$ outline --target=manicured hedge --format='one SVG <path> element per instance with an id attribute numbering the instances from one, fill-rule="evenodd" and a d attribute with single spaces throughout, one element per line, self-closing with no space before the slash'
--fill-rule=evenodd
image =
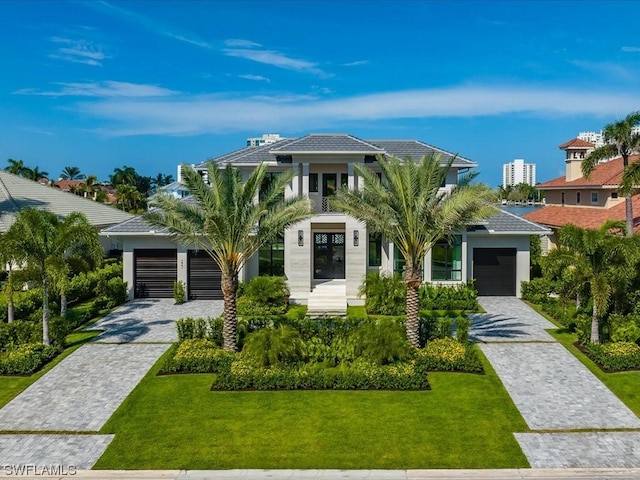
<path id="1" fill-rule="evenodd" d="M 192 373 L 215 373 L 221 371 L 228 371 L 236 355 L 232 352 L 222 350 L 209 340 L 205 339 L 184 340 L 179 344 L 173 353 L 168 359 L 162 369 L 162 373 L 175 373 L 179 372 Z"/>
<path id="2" fill-rule="evenodd" d="M 634 343 L 628 342 L 614 342 L 616 343 L 598 344 L 589 344 L 585 346 L 586 354 L 605 369 L 613 371 L 635 370 L 640 369 L 640 346 Z"/>
<path id="3" fill-rule="evenodd" d="M 55 348 L 50 346 L 46 346 L 40 343 L 28 343 L 9 349 L 5 352 L 0 354 L 0 375 L 31 375 L 57 355 L 59 351 Z"/>
<path id="4" fill-rule="evenodd" d="M 451 338 L 443 338 L 431 341 L 422 349 L 417 350 L 415 361 L 418 366 L 425 371 L 455 371 L 462 372 L 479 373 L 483 372 L 482 365 L 477 353 L 475 346 L 459 342 Z"/>

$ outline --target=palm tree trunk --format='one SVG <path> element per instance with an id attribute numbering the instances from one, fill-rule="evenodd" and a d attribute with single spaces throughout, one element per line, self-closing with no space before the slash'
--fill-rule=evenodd
<path id="1" fill-rule="evenodd" d="M 419 305 L 419 297 L 418 293 L 421 282 L 421 276 L 415 274 L 413 267 L 407 266 L 405 274 L 405 283 L 407 284 L 406 305 L 406 332 L 407 338 L 411 344 L 417 348 L 420 348 L 419 339 L 419 327 L 418 323 Z"/>
<path id="2" fill-rule="evenodd" d="M 67 304 L 67 298 L 66 293 L 61 293 L 60 298 L 60 315 L 62 318 L 66 318 L 67 310 L 68 309 Z"/>
<path id="3" fill-rule="evenodd" d="M 598 311 L 594 300 L 594 305 L 592 311 L 591 335 L 590 341 L 594 344 L 600 344 L 599 337 L 599 330 Z"/>
<path id="4" fill-rule="evenodd" d="M 633 211 L 632 196 L 632 192 L 629 192 L 629 194 L 625 196 L 625 201 L 626 223 L 627 230 L 626 235 L 628 237 L 632 237 L 634 232 Z"/>
<path id="5" fill-rule="evenodd" d="M 221 285 L 223 293 L 224 305 L 223 341 L 223 349 L 230 351 L 237 351 L 236 338 L 237 328 L 236 305 L 236 296 L 238 285 L 238 278 L 237 273 L 230 275 L 223 273 Z"/>
<path id="6" fill-rule="evenodd" d="M 8 297 L 7 302 L 7 319 L 8 323 L 12 323 L 14 321 L 15 313 L 15 309 L 12 295 Z"/>
<path id="7" fill-rule="evenodd" d="M 43 289 L 43 343 L 46 345 L 50 345 L 49 328 L 50 313 L 49 306 L 49 297 L 48 284 L 47 279 L 45 274 L 42 281 Z"/>

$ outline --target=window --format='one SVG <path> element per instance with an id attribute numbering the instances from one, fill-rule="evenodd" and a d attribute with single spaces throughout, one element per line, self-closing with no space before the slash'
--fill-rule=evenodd
<path id="1" fill-rule="evenodd" d="M 406 262 L 405 258 L 400 253 L 398 248 L 394 245 L 394 273 L 404 274 Z"/>
<path id="2" fill-rule="evenodd" d="M 284 239 L 282 234 L 273 242 L 262 246 L 259 251 L 259 275 L 280 276 L 284 276 Z"/>
<path id="3" fill-rule="evenodd" d="M 581 204 L 581 192 L 576 192 L 576 204 Z"/>
<path id="4" fill-rule="evenodd" d="M 597 204 L 599 201 L 599 197 L 598 192 L 591 192 L 591 203 L 593 204 Z"/>
<path id="5" fill-rule="evenodd" d="M 318 174 L 316 173 L 310 173 L 309 176 L 309 192 L 313 192 L 317 193 L 318 191 Z"/>
<path id="6" fill-rule="evenodd" d="M 613 199 L 617 199 L 618 197 L 618 192 L 612 192 L 611 194 L 611 198 Z"/>
<path id="7" fill-rule="evenodd" d="M 381 234 L 377 233 L 369 233 L 368 238 L 368 265 L 371 267 L 382 266 L 382 238 Z"/>
<path id="8" fill-rule="evenodd" d="M 431 252 L 432 280 L 437 281 L 462 281 L 462 241 L 460 235 L 454 235 L 448 242 L 446 239 L 438 242 L 433 247 Z"/>
<path id="9" fill-rule="evenodd" d="M 561 195 L 561 204 L 564 205 L 565 203 L 565 192 L 562 192 Z"/>
<path id="10" fill-rule="evenodd" d="M 345 173 L 339 175 L 341 175 L 341 188 L 344 189 L 348 189 L 348 174 L 343 174 Z"/>

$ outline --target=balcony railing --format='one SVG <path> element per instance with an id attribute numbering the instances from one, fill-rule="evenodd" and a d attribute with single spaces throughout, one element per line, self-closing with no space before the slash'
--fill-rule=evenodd
<path id="1" fill-rule="evenodd" d="M 312 205 L 312 209 L 317 213 L 338 213 L 338 211 L 330 205 L 331 196 L 321 196 L 318 194 L 313 194 L 313 193 L 309 195 Z"/>

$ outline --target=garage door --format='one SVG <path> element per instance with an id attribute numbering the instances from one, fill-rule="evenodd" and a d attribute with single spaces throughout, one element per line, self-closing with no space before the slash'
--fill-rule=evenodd
<path id="1" fill-rule="evenodd" d="M 474 248 L 473 253 L 473 274 L 478 294 L 484 296 L 516 296 L 516 248 Z"/>
<path id="2" fill-rule="evenodd" d="M 190 250 L 188 254 L 188 291 L 188 295 L 190 299 L 222 299 L 221 282 L 221 274 L 220 270 L 209 255 L 203 251 L 194 251 Z"/>
<path id="3" fill-rule="evenodd" d="M 134 254 L 135 298 L 173 298 L 173 285 L 177 278 L 177 249 L 135 249 Z"/>

